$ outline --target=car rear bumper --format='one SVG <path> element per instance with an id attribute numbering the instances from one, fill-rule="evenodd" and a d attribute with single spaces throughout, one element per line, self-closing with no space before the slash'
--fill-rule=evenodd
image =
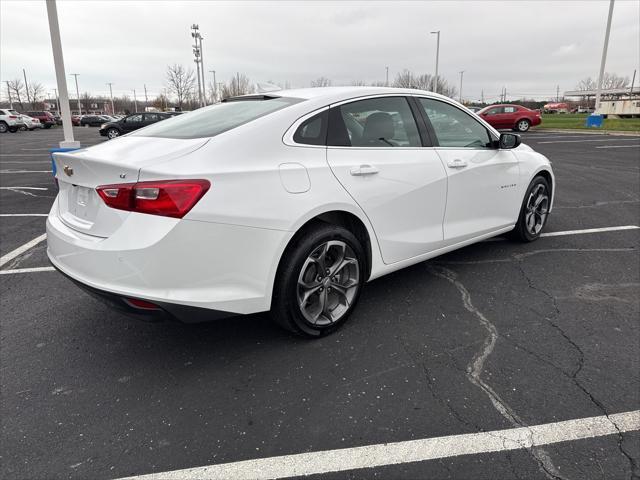
<path id="1" fill-rule="evenodd" d="M 90 288 L 120 298 L 142 299 L 156 304 L 176 317 L 184 321 L 183 307 L 212 310 L 212 317 L 253 313 L 269 310 L 277 260 L 290 236 L 290 232 L 172 218 L 132 213 L 110 238 L 93 237 L 69 228 L 58 216 L 57 198 L 47 220 L 47 254 L 52 264 L 59 270 L 76 281 Z"/>

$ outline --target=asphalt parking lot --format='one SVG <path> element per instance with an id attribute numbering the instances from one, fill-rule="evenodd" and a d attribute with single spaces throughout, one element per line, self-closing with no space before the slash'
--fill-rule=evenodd
<path id="1" fill-rule="evenodd" d="M 637 424 L 640 407 L 640 259 L 638 252 L 640 217 L 640 137 L 534 131 L 523 136 L 524 142 L 551 158 L 558 186 L 555 208 L 544 231 L 556 233 L 528 245 L 495 238 L 370 282 L 352 319 L 336 334 L 314 341 L 297 339 L 275 328 L 264 314 L 195 325 L 138 323 L 117 313 L 85 294 L 49 266 L 44 240 L 24 248 L 44 234 L 45 218 L 56 192 L 51 176 L 48 150 L 61 140 L 62 128 L 0 135 L 0 362 L 2 439 L 0 477 L 7 479 L 82 478 L 102 479 L 158 473 L 157 478 L 201 478 L 208 472 L 221 478 L 312 473 L 314 479 L 374 478 L 487 479 L 606 479 L 640 478 L 640 434 L 637 427 L 626 430 L 617 421 Z M 525 448 L 491 447 L 491 438 L 506 439 L 493 432 L 542 425 L 559 425 L 564 435 L 575 427 L 561 422 L 598 417 L 610 428 L 602 434 L 588 429 L 573 440 L 537 442 Z M 376 446 L 350 468 L 338 449 Z M 83 146 L 104 141 L 96 129 L 74 128 Z M 202 470 L 167 473 L 171 471 L 257 459 L 273 459 Z M 433 456 L 421 456 L 412 441 L 430 440 Z M 447 442 L 446 437 L 480 432 L 489 434 Z M 348 459 L 356 459 L 358 450 L 345 450 Z M 474 454 L 456 450 L 469 443 Z M 308 457 L 271 458 L 306 453 Z"/>

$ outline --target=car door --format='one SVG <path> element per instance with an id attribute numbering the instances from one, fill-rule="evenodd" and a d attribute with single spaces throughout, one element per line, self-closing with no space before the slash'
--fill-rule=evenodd
<path id="1" fill-rule="evenodd" d="M 517 120 L 518 111 L 518 107 L 514 106 L 506 106 L 502 108 L 504 108 L 503 121 L 503 128 L 513 128 Z"/>
<path id="2" fill-rule="evenodd" d="M 493 107 L 488 110 L 481 115 L 489 124 L 495 128 L 501 128 L 501 120 L 503 109 L 503 107 Z"/>
<path id="3" fill-rule="evenodd" d="M 512 151 L 497 148 L 496 138 L 477 120 L 456 106 L 445 101 L 419 97 L 418 103 L 422 106 L 425 119 L 434 139 L 435 149 L 446 167 L 448 182 L 446 211 L 444 218 L 444 239 L 447 244 L 455 244 L 515 224 L 522 200 L 518 195 L 519 169 L 517 157 Z"/>
<path id="4" fill-rule="evenodd" d="M 327 146 L 327 160 L 335 176 L 366 214 L 374 228 L 384 262 L 390 264 L 414 257 L 442 247 L 443 241 L 442 224 L 446 198 L 446 174 L 443 164 L 434 149 L 426 145 L 426 131 L 422 137 L 412 108 L 406 96 L 397 95 L 369 98 L 330 106 Z"/>
<path id="5" fill-rule="evenodd" d="M 133 114 L 123 119 L 122 126 L 123 132 L 126 133 L 133 131 L 143 126 L 143 114 Z"/>

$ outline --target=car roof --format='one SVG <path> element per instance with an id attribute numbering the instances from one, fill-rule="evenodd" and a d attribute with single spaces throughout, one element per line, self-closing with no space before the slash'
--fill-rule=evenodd
<path id="1" fill-rule="evenodd" d="M 347 86 L 345 87 L 320 87 L 282 90 L 267 92 L 257 95 L 263 95 L 269 97 L 284 97 L 299 98 L 305 100 L 323 100 L 329 103 L 345 100 L 361 96 L 390 94 L 425 95 L 438 98 L 447 99 L 447 97 L 428 91 L 408 88 L 382 87 Z M 233 98 L 251 97 L 255 97 L 257 94 L 251 94 Z"/>

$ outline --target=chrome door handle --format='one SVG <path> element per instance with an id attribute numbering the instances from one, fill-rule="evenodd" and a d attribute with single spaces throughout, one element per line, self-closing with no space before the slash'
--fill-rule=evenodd
<path id="1" fill-rule="evenodd" d="M 350 170 L 350 174 L 353 176 L 358 176 L 373 175 L 379 173 L 378 169 L 370 165 L 363 164 L 358 167 L 354 167 Z"/>
<path id="2" fill-rule="evenodd" d="M 449 168 L 457 169 L 464 168 L 468 166 L 467 162 L 461 159 L 456 159 L 449 161 L 448 164 L 447 164 Z"/>

